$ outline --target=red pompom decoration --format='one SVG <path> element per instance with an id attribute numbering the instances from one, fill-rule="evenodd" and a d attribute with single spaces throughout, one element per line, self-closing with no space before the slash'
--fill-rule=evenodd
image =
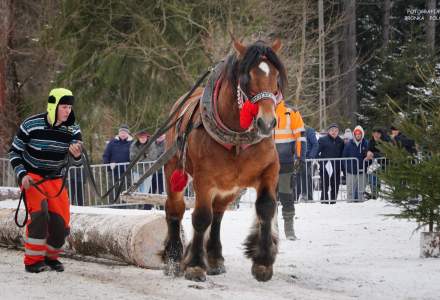
<path id="1" fill-rule="evenodd" d="M 253 120 L 254 117 L 258 114 L 258 110 L 259 110 L 258 104 L 251 103 L 249 100 L 245 101 L 240 111 L 240 126 L 244 129 L 248 129 L 251 124 Z"/>
<path id="2" fill-rule="evenodd" d="M 174 192 L 182 192 L 186 186 L 188 181 L 188 176 L 184 170 L 180 169 L 175 169 L 177 170 L 174 170 L 171 176 L 170 181 L 171 191 Z"/>

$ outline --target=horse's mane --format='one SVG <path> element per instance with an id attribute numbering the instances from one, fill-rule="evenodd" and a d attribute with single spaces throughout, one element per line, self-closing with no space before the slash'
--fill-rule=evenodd
<path id="1" fill-rule="evenodd" d="M 248 72 L 263 60 L 262 55 L 278 70 L 279 74 L 278 82 L 280 91 L 284 94 L 284 90 L 287 84 L 287 75 L 283 64 L 276 54 L 265 42 L 260 40 L 249 46 L 248 46 L 243 58 L 239 60 L 235 52 L 227 57 L 224 69 L 224 74 L 233 87 L 236 87 L 239 81 L 240 86 L 247 95 L 249 95 L 249 86 L 250 76 Z"/>

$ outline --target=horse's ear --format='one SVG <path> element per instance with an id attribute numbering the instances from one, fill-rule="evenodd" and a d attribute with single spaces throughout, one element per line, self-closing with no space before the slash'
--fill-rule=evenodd
<path id="1" fill-rule="evenodd" d="M 233 46 L 235 50 L 236 51 L 238 56 L 243 56 L 245 54 L 246 50 L 246 46 L 242 44 L 239 40 L 238 41 L 230 30 L 229 33 L 233 42 Z"/>
<path id="2" fill-rule="evenodd" d="M 280 39 L 278 38 L 276 38 L 274 42 L 273 42 L 271 47 L 274 52 L 277 53 L 281 48 L 282 44 Z"/>

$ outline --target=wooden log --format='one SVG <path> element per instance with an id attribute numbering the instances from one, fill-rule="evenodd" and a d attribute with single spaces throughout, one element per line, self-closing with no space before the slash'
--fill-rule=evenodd
<path id="1" fill-rule="evenodd" d="M 83 255 L 107 258 L 114 258 L 132 264 L 143 267 L 157 269 L 163 265 L 158 254 L 162 247 L 166 236 L 167 228 L 164 213 L 147 211 L 124 210 L 104 208 L 72 207 L 71 220 L 71 232 L 65 245 L 66 252 L 70 254 Z M 15 208 L 0 208 L 0 244 L 22 247 L 24 230 L 17 227 L 14 222 Z M 20 215 L 24 216 L 24 211 L 20 211 Z"/>
<path id="2" fill-rule="evenodd" d="M 133 193 L 128 195 L 121 195 L 121 202 L 124 204 L 147 204 L 164 207 L 167 196 L 165 195 L 145 194 L 137 193 Z M 195 197 L 184 197 L 185 205 L 186 209 L 190 208 L 194 208 L 195 204 Z M 242 191 L 236 200 L 231 203 L 228 207 L 228 210 L 233 210 L 237 209 L 240 197 L 244 194 L 245 190 Z"/>
<path id="3" fill-rule="evenodd" d="M 129 195 L 126 194 L 121 196 L 121 201 L 122 203 L 133 204 L 138 204 L 140 203 L 145 204 L 149 204 L 157 206 L 165 206 L 165 202 L 168 196 L 164 195 L 155 195 L 147 194 L 133 193 Z M 194 208 L 194 203 L 195 201 L 194 197 L 185 197 L 184 199 L 186 208 Z"/>
<path id="4" fill-rule="evenodd" d="M 18 199 L 20 196 L 20 190 L 19 188 L 7 187 L 1 187 L 0 192 L 0 202 L 1 200 L 12 199 Z"/>

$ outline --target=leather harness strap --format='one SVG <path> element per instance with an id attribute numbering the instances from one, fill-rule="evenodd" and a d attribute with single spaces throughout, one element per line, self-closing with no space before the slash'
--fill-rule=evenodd
<path id="1" fill-rule="evenodd" d="M 218 82 L 222 72 L 224 63 L 219 63 L 215 68 L 208 80 L 207 84 L 205 87 L 202 97 L 200 98 L 201 118 L 204 128 L 214 140 L 229 150 L 236 145 L 237 150 L 246 148 L 261 141 L 263 137 L 259 135 L 255 127 L 256 126 L 251 126 L 249 130 L 241 132 L 237 132 L 230 129 L 220 122 L 219 121 L 219 117 L 216 117 L 215 100 L 214 101 L 216 86 L 217 82 Z"/>

